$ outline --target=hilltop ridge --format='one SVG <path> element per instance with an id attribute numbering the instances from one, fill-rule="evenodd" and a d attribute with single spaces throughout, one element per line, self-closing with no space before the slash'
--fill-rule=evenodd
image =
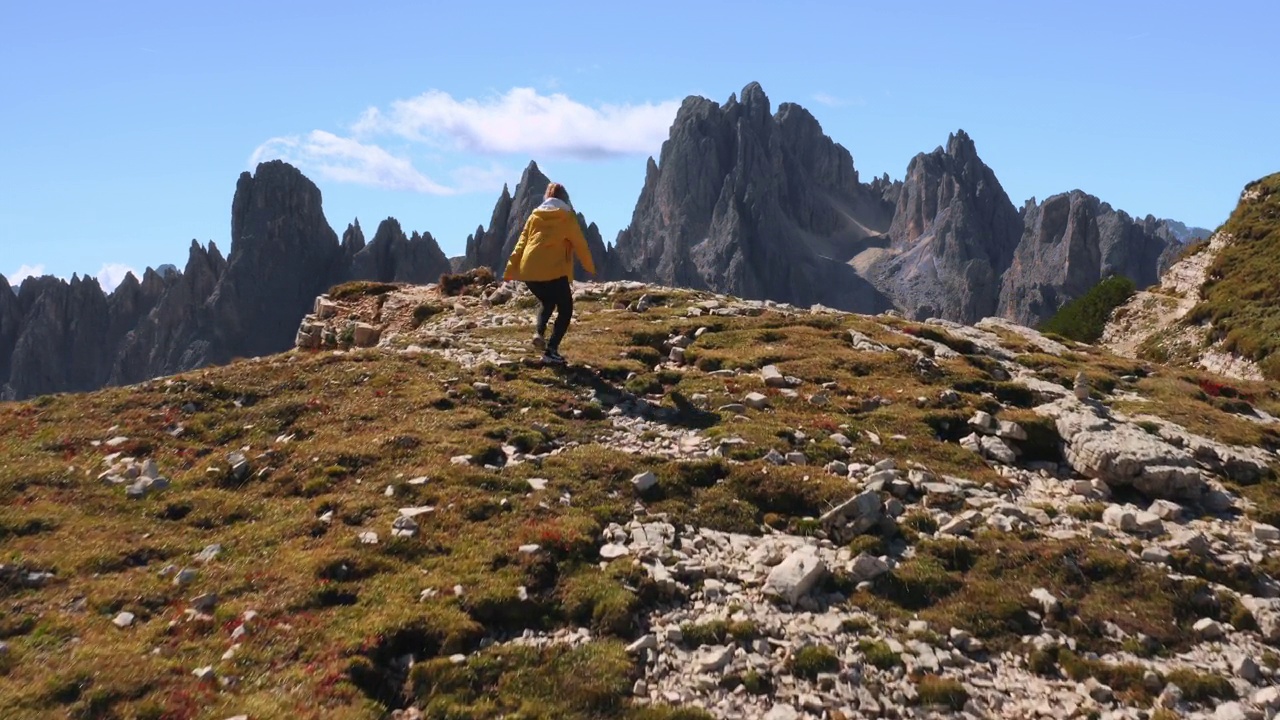
<path id="1" fill-rule="evenodd" d="M 1165 711 L 1204 719 L 1224 705 L 1246 715 L 1277 710 L 1280 627 L 1277 387 L 1123 358 L 993 318 L 973 326 L 887 314 L 868 316 L 628 282 L 574 284 L 578 315 L 562 350 L 575 364 L 560 370 L 526 362 L 534 302 L 524 289 L 476 271 L 437 287 L 365 282 L 341 284 L 315 300 L 296 334 L 297 350 L 105 390 L 0 405 L 0 589 L 8 610 L 0 622 L 0 704 L 6 717 L 392 717 L 733 718 L 1009 717 L 1065 712 L 1134 719 Z"/>

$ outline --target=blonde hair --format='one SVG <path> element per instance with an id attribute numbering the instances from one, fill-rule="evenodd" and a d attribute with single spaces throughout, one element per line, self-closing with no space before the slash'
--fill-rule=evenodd
<path id="1" fill-rule="evenodd" d="M 548 184 L 544 195 L 544 199 L 558 199 L 570 205 L 569 194 L 562 184 L 554 182 Z"/>

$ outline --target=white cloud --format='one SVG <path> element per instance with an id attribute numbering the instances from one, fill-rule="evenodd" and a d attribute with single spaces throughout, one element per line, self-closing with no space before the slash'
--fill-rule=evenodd
<path id="1" fill-rule="evenodd" d="M 123 281 L 127 274 L 132 273 L 138 279 L 139 273 L 131 267 L 120 263 L 104 263 L 96 276 L 104 292 L 109 293 L 113 292 Z"/>
<path id="2" fill-rule="evenodd" d="M 590 106 L 574 100 L 562 93 L 543 95 L 533 88 L 513 88 L 505 94 L 484 99 L 456 99 L 447 93 L 433 89 L 413 99 L 394 101 L 388 110 L 368 108 L 353 129 L 359 137 L 389 134 L 413 141 L 447 146 L 460 151 L 485 154 L 513 154 L 591 159 L 656 154 L 666 137 L 680 103 L 675 100 L 654 103 Z"/>
<path id="3" fill-rule="evenodd" d="M 823 92 L 818 92 L 812 96 L 814 101 L 820 104 L 830 107 L 864 106 L 867 104 L 864 98 L 860 97 L 850 99 L 844 98 Z"/>
<path id="4" fill-rule="evenodd" d="M 320 130 L 315 130 L 302 137 L 274 137 L 261 145 L 252 153 L 251 164 L 255 165 L 261 161 L 277 158 L 315 172 L 328 179 L 396 190 L 405 190 L 438 195 L 450 195 L 457 192 L 432 180 L 417 170 L 408 159 L 397 157 L 377 145 L 367 144 Z"/>
<path id="5" fill-rule="evenodd" d="M 6 278 L 11 286 L 16 287 L 27 277 L 39 277 L 46 274 L 44 264 L 30 265 L 24 264 Z"/>

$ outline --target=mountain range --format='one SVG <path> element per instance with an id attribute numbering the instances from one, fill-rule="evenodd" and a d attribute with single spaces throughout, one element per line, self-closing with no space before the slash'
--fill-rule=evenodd
<path id="1" fill-rule="evenodd" d="M 629 279 L 775 301 L 871 313 L 894 310 L 916 319 L 935 317 L 969 323 L 994 315 L 1033 326 L 1110 274 L 1127 276 L 1140 286 L 1153 285 L 1188 240 L 1210 233 L 1169 219 L 1135 218 L 1078 189 L 1015 207 L 965 131 L 952 134 L 944 145 L 910 159 L 903 181 L 883 176 L 863 182 L 848 150 L 828 137 L 810 111 L 790 102 L 773 109 L 761 86 L 754 82 L 723 104 L 697 96 L 683 101 L 656 161 L 651 157 L 630 224 L 607 247 L 597 226 L 578 214 L 602 279 Z M 274 160 L 240 175 L 233 198 L 230 252 L 224 257 L 216 244 L 192 242 L 185 268 L 132 275 L 108 295 L 94 278 L 28 278 L 16 289 L 0 276 L 0 399 L 17 399 L 55 392 L 88 390 L 284 350 L 292 345 L 299 320 L 328 286 L 351 280 L 428 283 L 447 272 L 485 266 L 501 271 L 526 219 L 550 181 L 532 161 L 512 192 L 505 186 L 488 223 L 467 238 L 465 256 L 449 259 L 429 233 L 406 233 L 393 217 L 382 221 L 368 243 L 357 220 L 339 238 L 323 213 L 320 189 L 294 167 Z"/>

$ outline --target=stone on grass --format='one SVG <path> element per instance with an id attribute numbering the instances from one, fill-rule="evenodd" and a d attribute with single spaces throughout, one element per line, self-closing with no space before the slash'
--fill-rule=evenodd
<path id="1" fill-rule="evenodd" d="M 120 612 L 112 621 L 115 626 L 122 629 L 129 627 L 134 623 L 135 617 L 133 613 L 127 612 Z"/>
<path id="2" fill-rule="evenodd" d="M 796 550 L 789 555 L 769 572 L 763 588 L 764 593 L 794 605 L 813 588 L 826 572 L 826 566 L 814 548 L 806 546 Z"/>
<path id="3" fill-rule="evenodd" d="M 638 474 L 632 478 L 632 484 L 637 492 L 642 493 L 646 492 L 655 486 L 658 482 L 655 474 L 651 470 Z"/>
<path id="4" fill-rule="evenodd" d="M 851 561 L 847 570 L 850 577 L 854 582 L 862 582 L 872 580 L 888 572 L 890 568 L 886 562 L 863 551 Z"/>
<path id="5" fill-rule="evenodd" d="M 1202 618 L 1195 623 L 1192 628 L 1195 633 L 1206 640 L 1211 640 L 1218 639 L 1224 636 L 1225 632 L 1221 624 L 1210 618 Z"/>
<path id="6" fill-rule="evenodd" d="M 763 394 L 756 392 L 750 392 L 743 399 L 743 404 L 752 409 L 757 410 L 763 410 L 769 406 L 768 398 Z"/>

